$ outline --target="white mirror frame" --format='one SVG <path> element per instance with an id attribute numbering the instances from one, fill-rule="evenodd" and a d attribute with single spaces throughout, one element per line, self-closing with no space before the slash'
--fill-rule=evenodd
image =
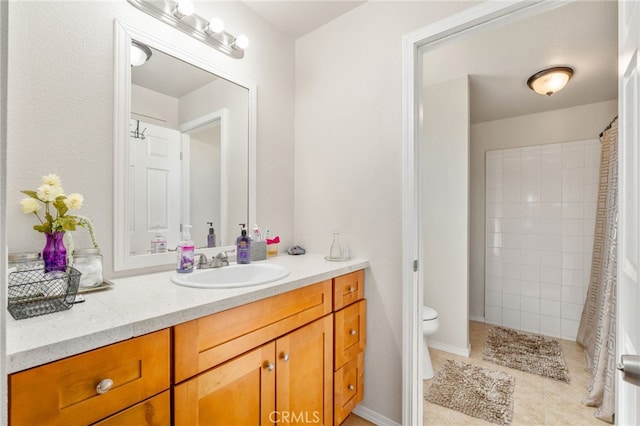
<path id="1" fill-rule="evenodd" d="M 131 115 L 131 79 L 130 52 L 131 40 L 134 39 L 223 78 L 247 89 L 248 93 L 248 125 L 248 224 L 256 223 L 256 116 L 257 88 L 255 84 L 224 69 L 212 62 L 196 56 L 159 36 L 151 35 L 115 19 L 114 24 L 114 133 L 115 137 L 114 150 L 114 236 L 113 248 L 114 271 L 119 271 L 175 264 L 177 253 L 171 252 L 130 256 L 127 243 L 128 233 L 126 220 L 127 204 L 127 176 L 129 129 L 129 122 Z M 201 250 L 210 255 L 232 247 L 228 246 Z"/>

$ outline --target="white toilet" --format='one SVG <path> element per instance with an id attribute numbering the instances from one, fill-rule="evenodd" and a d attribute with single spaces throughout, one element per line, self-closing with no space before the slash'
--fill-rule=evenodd
<path id="1" fill-rule="evenodd" d="M 424 343 L 423 354 L 423 379 L 430 379 L 434 377 L 434 373 L 428 347 L 427 337 L 437 331 L 439 327 L 438 315 L 437 311 L 427 306 L 423 306 L 423 339 Z"/>

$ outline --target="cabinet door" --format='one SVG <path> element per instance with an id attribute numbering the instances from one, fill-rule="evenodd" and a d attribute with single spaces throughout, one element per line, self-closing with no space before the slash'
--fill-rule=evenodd
<path id="1" fill-rule="evenodd" d="M 276 377 L 275 372 L 275 343 L 271 342 L 203 373 L 174 387 L 174 416 L 176 425 L 265 425 L 274 423 Z"/>
<path id="2" fill-rule="evenodd" d="M 331 425 L 333 421 L 333 323 L 332 315 L 329 315 L 286 335 L 276 340 L 277 365 L 276 369 L 277 395 L 276 420 L 280 424 L 292 425 L 303 424 Z"/>
<path id="3" fill-rule="evenodd" d="M 337 426 L 343 422 L 359 402 L 363 400 L 364 384 L 364 353 L 360 352 L 335 373 L 335 403 L 334 412 L 335 420 L 334 424 Z"/>
<path id="4" fill-rule="evenodd" d="M 358 354 L 364 351 L 366 343 L 366 300 L 362 300 L 335 313 L 335 369 L 337 370 L 344 365 Z"/>

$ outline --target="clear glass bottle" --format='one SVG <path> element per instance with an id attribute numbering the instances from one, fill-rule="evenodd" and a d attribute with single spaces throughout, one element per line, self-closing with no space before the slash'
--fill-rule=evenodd
<path id="1" fill-rule="evenodd" d="M 82 273 L 79 286 L 82 288 L 93 287 L 103 284 L 103 271 L 102 256 L 98 248 L 88 248 L 84 249 L 75 249 L 73 253 L 73 267 Z"/>
<path id="2" fill-rule="evenodd" d="M 333 239 L 330 247 L 329 258 L 331 260 L 340 260 L 344 259 L 344 252 L 339 236 L 339 230 L 334 228 L 333 233 Z"/>

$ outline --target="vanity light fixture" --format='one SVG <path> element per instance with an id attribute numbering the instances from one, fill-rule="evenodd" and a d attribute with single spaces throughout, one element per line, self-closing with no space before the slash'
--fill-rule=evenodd
<path id="1" fill-rule="evenodd" d="M 209 22 L 195 13 L 192 0 L 127 0 L 131 5 L 144 12 L 206 44 L 227 55 L 238 59 L 244 57 L 244 50 L 249 46 L 249 39 L 244 35 L 234 36 L 225 31 L 223 21 L 219 18 L 212 18 Z"/>
<path id="2" fill-rule="evenodd" d="M 130 60 L 131 66 L 138 66 L 142 65 L 148 61 L 152 55 L 151 49 L 147 46 L 134 40 L 132 40 L 130 51 Z"/>
<path id="3" fill-rule="evenodd" d="M 528 87 L 530 88 L 538 94 L 550 96 L 555 93 L 564 88 L 567 83 L 572 77 L 574 71 L 571 67 L 554 67 L 543 70 L 536 73 L 529 78 L 527 82 Z"/>

